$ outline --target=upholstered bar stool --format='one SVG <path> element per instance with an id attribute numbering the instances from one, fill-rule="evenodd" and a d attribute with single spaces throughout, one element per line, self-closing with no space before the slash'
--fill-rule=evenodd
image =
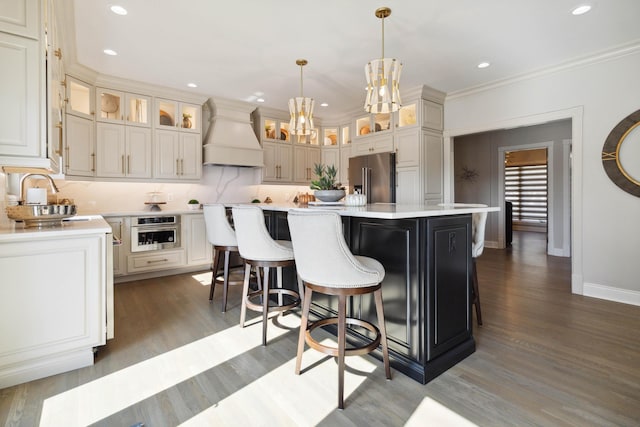
<path id="1" fill-rule="evenodd" d="M 288 214 L 288 221 L 298 273 L 305 287 L 305 291 L 296 362 L 295 373 L 299 375 L 305 342 L 312 348 L 321 352 L 338 358 L 338 407 L 344 409 L 344 384 L 345 356 L 368 354 L 381 344 L 386 378 L 391 379 L 381 287 L 381 283 L 385 275 L 384 267 L 375 259 L 353 255 L 345 242 L 340 217 L 336 212 L 291 210 Z M 374 293 L 378 323 L 377 327 L 370 322 L 346 316 L 346 302 L 348 297 Z M 309 310 L 314 292 L 338 297 L 338 317 L 324 318 L 309 325 Z M 353 325 L 367 329 L 376 336 L 372 341 L 360 347 L 346 349 L 346 325 Z M 338 324 L 338 347 L 322 345 L 311 336 L 313 329 L 330 324 Z"/>
<path id="2" fill-rule="evenodd" d="M 272 239 L 265 225 L 263 210 L 258 207 L 252 206 L 235 206 L 232 211 L 239 251 L 245 262 L 245 270 L 240 325 L 244 328 L 247 308 L 256 311 L 261 311 L 263 325 L 262 344 L 266 346 L 268 312 L 283 312 L 299 306 L 303 288 L 301 282 L 298 278 L 299 293 L 282 287 L 282 268 L 295 265 L 291 242 Z M 249 281 L 251 270 L 255 267 L 260 290 L 249 293 Z M 277 277 L 277 288 L 270 288 L 269 283 L 270 268 L 275 268 Z M 271 301 L 269 295 L 278 295 L 277 301 Z M 261 304 L 253 302 L 257 297 L 261 297 Z"/>
<path id="3" fill-rule="evenodd" d="M 473 261 L 472 270 L 472 287 L 473 293 L 472 302 L 475 307 L 476 314 L 478 325 L 483 325 L 479 293 L 479 286 L 477 272 L 476 259 L 483 253 L 484 245 L 484 240 L 487 216 L 487 212 L 472 213 L 472 257 Z"/>
<path id="4" fill-rule="evenodd" d="M 235 232 L 227 218 L 225 205 L 220 204 L 206 204 L 203 208 L 207 238 L 210 243 L 213 247 L 214 253 L 212 269 L 213 273 L 210 288 L 209 301 L 212 301 L 214 293 L 216 282 L 223 281 L 222 312 L 226 312 L 228 289 L 229 283 L 239 284 L 243 281 L 230 280 L 229 262 L 231 253 L 238 252 L 238 247 Z M 218 276 L 218 272 L 224 254 L 223 272 L 222 276 Z"/>

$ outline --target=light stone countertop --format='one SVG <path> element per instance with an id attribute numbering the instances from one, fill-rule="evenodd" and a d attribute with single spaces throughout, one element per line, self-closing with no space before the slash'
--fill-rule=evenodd
<path id="1" fill-rule="evenodd" d="M 97 234 L 111 233 L 111 228 L 101 215 L 87 215 L 85 216 L 77 215 L 68 220 L 63 221 L 62 225 L 41 228 L 33 227 L 26 228 L 23 224 L 12 221 L 10 225 L 4 225 L 0 227 L 0 243 L 6 241 L 28 240 L 46 238 L 78 235 Z"/>
<path id="2" fill-rule="evenodd" d="M 386 219 L 399 219 L 466 214 L 477 212 L 495 212 L 501 209 L 498 207 L 488 207 L 484 205 L 474 204 L 462 204 L 458 203 L 434 205 L 414 204 L 376 203 L 359 207 L 339 205 L 309 205 L 305 206 L 292 203 L 272 203 L 268 204 L 260 203 L 253 204 L 265 210 L 278 211 L 287 211 L 291 209 L 328 210 L 336 212 L 342 216 L 347 216 Z M 226 206 L 231 207 L 238 204 L 225 204 Z"/>

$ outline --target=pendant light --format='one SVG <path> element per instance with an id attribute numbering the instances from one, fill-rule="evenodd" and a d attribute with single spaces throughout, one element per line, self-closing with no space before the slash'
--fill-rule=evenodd
<path id="1" fill-rule="evenodd" d="M 380 113 L 388 113 L 396 111 L 401 107 L 401 101 L 399 91 L 399 82 L 402 65 L 398 60 L 391 58 L 385 58 L 384 53 L 384 18 L 388 17 L 391 13 L 391 9 L 387 7 L 380 7 L 375 12 L 375 16 L 381 19 L 382 23 L 382 54 L 380 58 L 372 60 L 365 65 L 365 73 L 367 81 L 367 94 L 364 106 L 365 111 L 373 114 Z"/>
<path id="2" fill-rule="evenodd" d="M 303 92 L 303 68 L 308 62 L 304 59 L 296 59 L 296 64 L 300 66 L 300 97 L 294 97 L 289 100 L 290 121 L 289 128 L 289 132 L 293 135 L 310 135 L 315 130 L 313 124 L 313 114 L 314 100 L 308 97 L 304 97 Z"/>

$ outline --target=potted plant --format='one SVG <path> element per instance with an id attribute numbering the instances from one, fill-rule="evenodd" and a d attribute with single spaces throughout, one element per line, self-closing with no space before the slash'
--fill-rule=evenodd
<path id="1" fill-rule="evenodd" d="M 326 165 L 320 164 L 314 164 L 314 172 L 318 179 L 316 180 L 312 180 L 310 187 L 314 192 L 315 199 L 325 202 L 337 202 L 345 196 L 345 190 L 341 183 L 336 182 L 337 169 L 332 165 L 327 167 Z"/>
<path id="2" fill-rule="evenodd" d="M 188 208 L 191 210 L 196 210 L 200 209 L 200 202 L 196 199 L 192 199 L 188 201 Z"/>

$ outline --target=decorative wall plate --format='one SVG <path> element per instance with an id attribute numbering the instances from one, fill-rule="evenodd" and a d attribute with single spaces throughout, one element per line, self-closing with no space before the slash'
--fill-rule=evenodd
<path id="1" fill-rule="evenodd" d="M 640 153 L 640 109 L 625 118 L 614 127 L 606 139 L 602 151 L 602 161 L 605 171 L 610 179 L 619 187 L 625 191 L 635 196 L 640 197 L 640 165 L 638 153 Z M 635 166 L 631 170 L 629 166 Z"/>

